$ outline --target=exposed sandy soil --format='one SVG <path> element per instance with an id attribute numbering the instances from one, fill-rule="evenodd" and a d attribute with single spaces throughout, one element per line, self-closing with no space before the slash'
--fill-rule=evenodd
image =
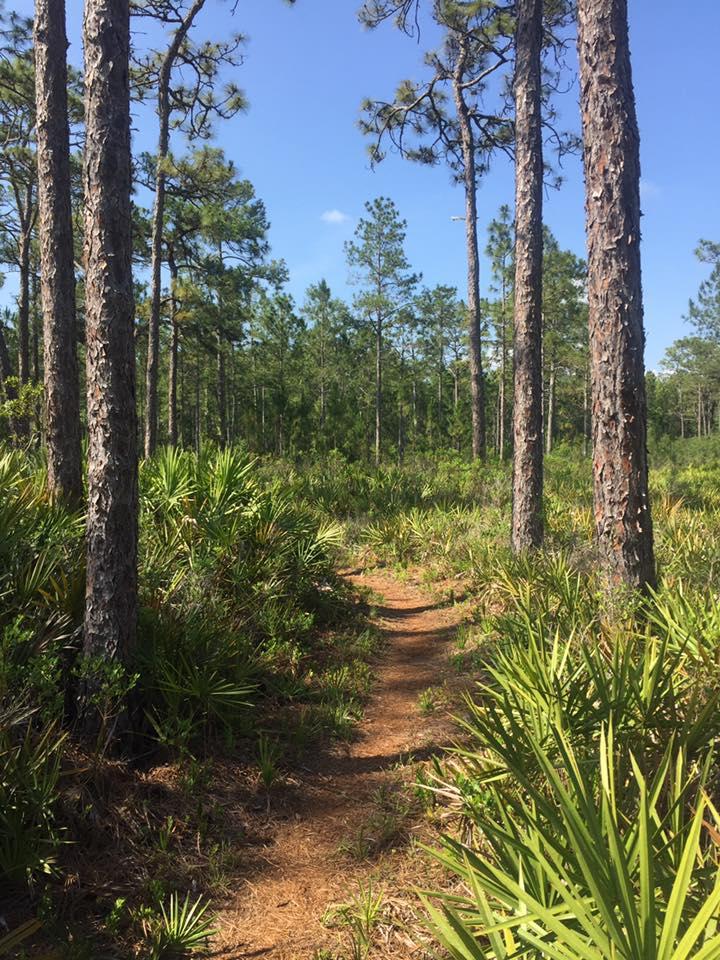
<path id="1" fill-rule="evenodd" d="M 447 672 L 448 645 L 462 616 L 460 607 L 441 607 L 414 585 L 399 583 L 386 573 L 349 574 L 350 581 L 383 596 L 378 606 L 379 625 L 386 636 L 386 650 L 376 670 L 377 682 L 355 740 L 351 744 L 322 751 L 293 776 L 293 800 L 272 811 L 273 834 L 259 861 L 255 857 L 243 884 L 219 917 L 219 933 L 212 956 L 230 960 L 265 957 L 281 960 L 310 960 L 320 948 L 334 947 L 338 937 L 321 922 L 329 906 L 345 899 L 370 877 L 381 876 L 383 889 L 391 900 L 402 885 L 422 878 L 414 876 L 407 849 L 387 850 L 379 860 L 367 861 L 342 851 L 343 844 L 351 841 L 372 810 L 379 789 L 396 787 L 401 764 L 426 758 L 452 741 L 452 723 L 445 710 L 423 716 L 418 705 L 419 695 L 429 687 L 441 684 Z M 399 960 L 416 955 L 408 938 L 392 945 L 391 955 Z M 421 858 L 415 857 L 418 869 L 423 869 Z"/>

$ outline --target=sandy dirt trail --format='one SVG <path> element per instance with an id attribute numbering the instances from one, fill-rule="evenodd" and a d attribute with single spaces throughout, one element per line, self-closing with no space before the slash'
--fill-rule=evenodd
<path id="1" fill-rule="evenodd" d="M 447 672 L 448 646 L 462 617 L 459 608 L 445 607 L 431 600 L 415 585 L 400 583 L 387 574 L 375 572 L 348 576 L 355 585 L 371 589 L 383 597 L 377 607 L 380 627 L 386 637 L 385 651 L 376 667 L 376 684 L 353 743 L 321 751 L 292 776 L 297 797 L 274 823 L 275 833 L 260 862 L 253 864 L 235 900 L 221 914 L 219 936 L 213 956 L 229 960 L 264 957 L 280 960 L 309 960 L 333 939 L 321 921 L 328 906 L 346 899 L 372 871 L 372 866 L 340 853 L 341 843 L 354 836 L 372 808 L 372 798 L 381 786 L 397 776 L 392 769 L 411 758 L 423 759 L 449 742 L 453 732 L 447 715 L 422 716 L 418 706 L 420 692 L 440 683 Z"/>

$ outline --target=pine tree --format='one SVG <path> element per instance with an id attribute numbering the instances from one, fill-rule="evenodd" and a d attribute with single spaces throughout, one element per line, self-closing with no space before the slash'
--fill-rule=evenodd
<path id="1" fill-rule="evenodd" d="M 191 30 L 206 0 L 151 0 L 137 7 L 138 14 L 159 22 L 171 31 L 167 47 L 144 58 L 135 70 L 135 88 L 143 100 L 156 93 L 158 128 L 158 150 L 155 158 L 154 201 L 151 225 L 150 253 L 151 261 L 151 289 L 146 378 L 145 433 L 145 457 L 151 456 L 157 444 L 158 414 L 158 388 L 162 283 L 164 213 L 171 121 L 194 139 L 210 137 L 214 118 L 230 118 L 245 106 L 245 101 L 235 84 L 227 84 L 219 98 L 216 94 L 219 70 L 225 65 L 235 67 L 239 64 L 237 52 L 243 38 L 236 36 L 220 43 L 193 44 L 190 39 Z M 183 83 L 184 74 L 190 75 L 189 83 Z"/>
<path id="2" fill-rule="evenodd" d="M 284 265 L 268 260 L 267 221 L 264 205 L 256 197 L 251 183 L 240 178 L 234 165 L 219 148 L 204 146 L 178 158 L 171 154 L 166 158 L 163 242 L 171 280 L 169 294 L 164 300 L 170 332 L 167 354 L 168 436 L 171 443 L 177 442 L 180 426 L 178 399 L 179 370 L 184 350 L 189 352 L 191 338 L 215 363 L 215 437 L 225 443 L 230 437 L 228 414 L 229 405 L 226 362 L 232 355 L 247 313 L 250 293 L 258 283 L 278 284 L 284 277 Z M 156 156 L 146 154 L 141 157 L 138 173 L 139 182 L 153 188 L 156 166 Z"/>
<path id="3" fill-rule="evenodd" d="M 515 553 L 538 548 L 543 541 L 542 330 L 542 258 L 543 244 L 542 221 L 543 162 L 541 100 L 541 63 L 543 8 L 541 0 L 517 0 L 515 94 L 516 115 L 515 158 L 516 165 L 514 358 L 512 545 Z"/>
<path id="4" fill-rule="evenodd" d="M 44 326 L 44 372 L 46 440 L 48 460 L 48 483 L 50 494 L 76 504 L 80 502 L 83 493 L 81 460 L 80 419 L 71 192 L 70 149 L 68 110 L 65 15 L 65 0 L 36 0 L 34 25 L 40 263 Z"/>
<path id="5" fill-rule="evenodd" d="M 35 153 L 35 87 L 32 57 L 32 21 L 12 13 L 1 20 L 2 50 L 0 54 L 0 139 L 4 143 L 0 155 L 0 228 L 1 260 L 14 264 L 19 274 L 19 289 L 17 306 L 18 356 L 18 375 L 20 386 L 30 383 L 31 376 L 30 314 L 31 310 L 31 252 L 38 211 L 37 200 L 37 161 Z M 18 424 L 22 433 L 27 433 L 28 423 Z"/>
<path id="6" fill-rule="evenodd" d="M 551 452 L 557 428 L 559 392 L 563 376 L 575 383 L 585 381 L 587 369 L 587 343 L 586 264 L 570 250 L 561 250 L 556 238 L 545 227 L 543 259 L 543 382 L 546 386 L 544 393 L 546 399 L 545 442 L 547 454 Z"/>
<path id="7" fill-rule="evenodd" d="M 334 431 L 332 399 L 336 397 L 340 380 L 339 357 L 343 335 L 351 330 L 352 322 L 345 304 L 332 296 L 331 290 L 324 279 L 317 284 L 311 285 L 307 290 L 302 314 L 308 326 L 306 341 L 306 376 L 315 386 L 317 415 L 316 428 L 318 451 L 325 452 L 330 448 L 330 437 Z"/>
<path id="8" fill-rule="evenodd" d="M 134 309 L 131 261 L 132 247 L 129 70 L 129 0 L 86 0 L 83 25 L 86 135 L 84 166 L 85 223 L 85 294 L 88 424 L 87 574 L 84 651 L 92 666 L 97 661 L 127 664 L 135 642 L 137 614 L 137 533 L 138 505 L 135 396 Z M 91 669 L 85 693 L 86 724 L 95 724 L 92 700 L 102 673 Z"/>
<path id="9" fill-rule="evenodd" d="M 464 341 L 464 329 L 457 329 L 460 310 L 456 288 L 439 285 L 431 289 L 424 289 L 416 300 L 415 309 L 421 333 L 423 350 L 432 384 L 435 402 L 430 406 L 434 411 L 430 417 L 431 437 L 435 449 L 445 446 L 449 438 L 450 417 L 448 407 L 449 398 L 446 389 L 446 381 L 450 366 L 451 344 L 455 341 Z M 453 408 L 458 401 L 455 396 Z"/>
<path id="10" fill-rule="evenodd" d="M 704 336 L 720 341 L 720 244 L 705 240 L 701 240 L 695 252 L 696 257 L 702 262 L 713 266 L 710 276 L 700 284 L 696 300 L 690 300 L 686 319 Z"/>
<path id="11" fill-rule="evenodd" d="M 465 207 L 468 331 L 471 396 L 473 457 L 484 458 L 486 450 L 485 389 L 481 340 L 480 265 L 478 242 L 477 188 L 480 177 L 488 170 L 491 157 L 498 150 L 511 151 L 512 130 L 502 98 L 494 110 L 485 103 L 491 78 L 508 64 L 512 40 L 507 34 L 511 22 L 504 10 L 491 4 L 459 4 L 451 0 L 441 0 L 432 5 L 433 19 L 443 32 L 442 47 L 425 55 L 430 71 L 428 79 L 418 83 L 407 79 L 398 86 L 393 102 L 367 101 L 363 106 L 365 117 L 361 124 L 363 131 L 372 138 L 370 153 L 374 163 L 384 158 L 383 145 L 386 140 L 407 159 L 431 165 L 442 162 L 448 165 L 455 180 L 463 186 Z M 390 16 L 391 7 L 401 27 L 407 28 L 411 4 L 395 4 L 381 1 L 365 5 L 362 17 L 372 27 Z"/>
<path id="12" fill-rule="evenodd" d="M 640 254 L 639 140 L 630 62 L 626 0 L 578 0 L 578 46 L 586 192 L 586 216 L 588 247 L 588 291 L 590 340 L 595 521 L 602 562 L 610 578 L 641 589 L 655 582 L 653 536 L 648 487 L 643 311 Z"/>
<path id="13" fill-rule="evenodd" d="M 511 221 L 509 207 L 502 204 L 497 217 L 488 226 L 488 241 L 485 254 L 490 258 L 493 281 L 492 289 L 500 297 L 491 310 L 491 319 L 496 331 L 495 345 L 499 371 L 496 437 L 496 449 L 500 460 L 504 460 L 506 444 L 507 397 L 506 393 L 507 381 L 509 348 L 512 342 L 512 312 L 511 308 L 514 286 L 514 225 Z"/>
<path id="14" fill-rule="evenodd" d="M 380 464 L 382 451 L 383 389 L 383 371 L 384 341 L 393 323 L 397 321 L 399 312 L 409 305 L 418 276 L 412 273 L 404 251 L 406 224 L 400 217 L 396 206 L 390 198 L 381 197 L 364 205 L 368 216 L 359 220 L 355 233 L 355 240 L 347 243 L 345 247 L 348 264 L 351 269 L 353 281 L 363 288 L 355 298 L 355 308 L 372 323 L 375 343 L 375 429 L 374 456 L 376 465 Z"/>

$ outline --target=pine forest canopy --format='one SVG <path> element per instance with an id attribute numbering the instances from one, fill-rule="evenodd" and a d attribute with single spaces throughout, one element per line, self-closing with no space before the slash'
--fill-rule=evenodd
<path id="1" fill-rule="evenodd" d="M 484 208 L 477 213 L 480 250 L 489 243 L 477 304 L 480 348 L 477 355 L 485 394 L 480 413 L 472 395 L 472 340 L 456 331 L 452 352 L 444 333 L 432 357 L 433 325 L 444 322 L 427 314 L 435 289 L 417 290 L 382 340 L 387 355 L 380 422 L 375 424 L 377 345 L 371 344 L 360 292 L 330 291 L 344 301 L 345 323 L 325 338 L 316 332 L 311 293 L 286 306 L 306 322 L 287 329 L 281 387 L 264 330 L 268 308 L 289 278 L 285 265 L 270 258 L 271 233 L 262 202 L 241 172 L 243 156 L 231 157 L 219 144 L 223 123 L 247 106 L 241 88 L 244 52 L 241 15 L 218 3 L 163 2 L 135 7 L 132 26 L 139 45 L 132 58 L 132 94 L 148 119 L 158 116 L 158 86 L 165 77 L 168 120 L 162 155 L 146 150 L 135 155 L 134 268 L 137 288 L 136 327 L 138 410 L 147 448 L 169 441 L 198 446 L 204 437 L 230 443 L 241 439 L 257 451 L 295 454 L 335 447 L 351 458 L 364 458 L 382 431 L 388 459 L 437 448 L 465 452 L 474 443 L 471 411 L 487 423 L 488 447 L 503 457 L 509 455 L 512 414 L 512 254 L 499 264 L 494 253 L 496 210 Z M 472 44 L 463 78 L 477 136 L 477 177 L 492 166 L 494 153 L 512 154 L 510 83 L 512 22 L 505 6 L 437 3 L 431 6 L 443 45 L 425 55 L 427 76 L 402 81 L 393 104 L 367 102 L 361 122 L 377 160 L 384 142 L 422 164 L 448 163 L 450 177 L 463 179 L 462 149 L 450 86 L 465 35 Z M 42 378 L 38 260 L 31 21 L 6 9 L 3 24 L 2 120 L 8 144 L 0 172 L 4 212 L 0 250 L 8 275 L 19 275 L 19 294 L 8 297 L 1 342 L 6 398 L 2 423 L 8 437 L 17 428 L 37 436 L 41 430 L 36 386 Z M 548 237 L 549 270 L 565 272 L 552 285 L 574 284 L 569 297 L 545 292 L 546 348 L 543 363 L 545 443 L 549 450 L 558 439 L 583 441 L 587 431 L 582 303 L 579 251 L 553 252 L 557 245 Z M 652 376 L 651 435 L 712 431 L 717 409 L 710 345 L 690 348 L 683 337 Z M 686 315 L 702 340 L 714 340 L 712 312 L 718 245 L 703 239 L 697 252 L 709 272 Z M 76 260 L 80 266 L 80 158 L 82 114 L 80 75 L 71 71 L 69 101 Z M 428 16 L 422 5 L 376 3 L 365 6 L 362 17 L 370 26 L 399 18 L 410 32 Z M 547 141 L 564 150 L 572 146 L 572 136 L 558 132 L 554 92 L 560 79 L 547 73 Z M 551 12 L 553 32 L 560 36 L 567 13 L 559 3 Z M 162 224 L 152 208 L 159 175 L 163 184 Z M 323 344 L 322 373 L 311 360 L 319 336 Z M 207 34 L 219 22 L 233 26 L 213 37 Z M 456 311 L 469 292 L 458 288 Z M 346 271 L 349 284 L 355 271 L 351 260 Z M 82 324 L 82 283 L 77 313 Z M 558 71 L 555 54 L 545 59 Z"/>
<path id="2" fill-rule="evenodd" d="M 642 362 L 642 313 L 637 293 L 618 286 L 617 300 L 636 310 L 636 327 L 620 324 L 614 333 L 580 254 L 563 249 L 542 219 L 542 191 L 560 186 L 563 160 L 579 148 L 579 135 L 563 125 L 573 68 L 569 55 L 575 9 L 563 2 L 368 2 L 359 17 L 372 30 L 392 20 L 408 40 L 432 40 L 416 78 L 401 79 L 392 98 L 362 103 L 360 125 L 376 168 L 391 153 L 426 167 L 442 166 L 464 194 L 467 285 L 425 284 L 407 255 L 408 222 L 391 196 L 369 201 L 344 248 L 350 296 L 332 289 L 320 274 L 297 301 L 289 292 L 286 262 L 271 257 L 270 224 L 262 198 L 221 144 L 220 130 L 248 108 L 237 79 L 242 75 L 247 40 L 238 29 L 207 35 L 219 23 L 241 23 L 236 11 L 201 0 L 160 0 L 114 10 L 130 20 L 127 78 L 115 92 L 143 110 L 152 149 L 131 156 L 133 297 L 132 340 L 116 372 L 146 457 L 166 443 L 202 450 L 207 441 L 285 458 L 337 451 L 350 460 L 399 461 L 411 455 L 448 452 L 478 459 L 515 457 L 514 544 L 519 551 L 541 543 L 542 455 L 564 440 L 587 450 L 605 434 L 590 413 L 621 399 L 601 363 L 614 336 L 617 362 L 640 361 L 626 376 L 637 386 L 625 415 L 642 429 L 604 452 L 621 472 L 622 457 L 635 456 L 642 488 L 646 405 L 651 437 L 712 433 L 720 414 L 713 360 L 717 324 L 717 243 L 702 239 L 696 255 L 710 270 L 686 312 L 697 333 L 670 347 L 658 373 L 648 374 L 647 399 Z M 92 394 L 93 358 L 88 337 L 87 263 L 88 183 L 87 78 L 53 54 L 52 34 L 65 35 L 55 4 L 48 4 L 44 23 L 3 11 L 0 108 L 6 143 L 0 167 L 3 206 L 0 253 L 19 278 L 19 291 L 0 328 L 3 391 L 2 430 L 15 443 L 48 443 L 51 488 L 79 498 L 78 432 L 92 434 L 84 403 L 79 418 L 62 415 L 78 403 L 79 372 L 86 367 Z M 619 218 L 640 216 L 633 111 L 617 126 L 617 150 L 637 183 L 616 198 Z M 516 166 L 515 221 L 508 202 L 493 211 L 478 206 L 481 186 L 498 162 Z M 588 232 L 589 251 L 599 270 L 640 277 L 632 233 L 625 266 L 601 251 L 605 238 Z M 592 111 L 582 113 L 587 180 L 594 176 Z M 577 46 L 582 56 L 606 42 L 599 32 Z M 44 275 L 70 279 L 69 287 L 37 283 L 42 259 Z M 53 262 L 53 246 L 62 235 L 66 263 Z"/>

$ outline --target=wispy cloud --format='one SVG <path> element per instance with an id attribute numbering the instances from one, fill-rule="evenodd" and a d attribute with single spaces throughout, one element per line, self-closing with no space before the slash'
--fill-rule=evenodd
<path id="1" fill-rule="evenodd" d="M 650 199 L 658 196 L 663 192 L 660 186 L 652 181 L 642 178 L 640 180 L 640 194 L 643 199 Z"/>
<path id="2" fill-rule="evenodd" d="M 350 216 L 338 209 L 330 209 L 323 212 L 320 219 L 324 222 L 330 224 L 342 224 L 346 222 L 350 219 Z"/>

